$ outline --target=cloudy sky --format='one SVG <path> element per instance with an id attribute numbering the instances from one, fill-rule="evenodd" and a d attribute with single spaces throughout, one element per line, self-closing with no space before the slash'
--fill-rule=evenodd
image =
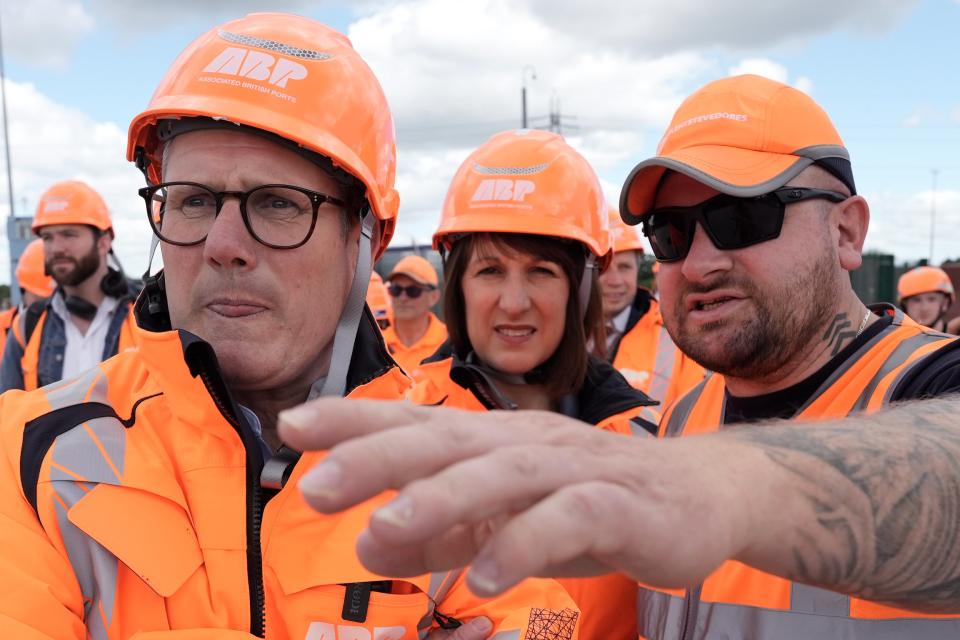
<path id="1" fill-rule="evenodd" d="M 808 92 L 830 113 L 851 152 L 859 190 L 870 200 L 873 214 L 867 248 L 896 254 L 899 261 L 929 256 L 932 211 L 936 211 L 934 262 L 960 255 L 960 162 L 953 151 L 960 147 L 960 84 L 956 68 L 960 0 L 727 0 L 719 3 L 700 0 L 594 0 L 590 3 L 567 0 L 420 0 L 375 2 L 170 0 L 154 3 L 105 0 L 4 0 L 0 9 L 7 78 L 6 83 L 16 215 L 32 215 L 38 197 L 52 181 L 84 179 L 103 194 L 111 208 L 118 234 L 117 250 L 129 272 L 143 272 L 150 232 L 136 191 L 143 179 L 124 159 L 127 124 L 146 104 L 168 65 L 193 38 L 221 21 L 266 8 L 306 14 L 346 32 L 381 80 L 395 116 L 399 145 L 400 220 L 396 244 L 430 238 L 449 179 L 468 153 L 495 132 L 520 125 L 520 90 L 525 78 L 532 124 L 544 123 L 552 108 L 560 110 L 568 139 L 593 163 L 613 200 L 632 165 L 651 154 L 660 135 L 682 98 L 709 80 L 749 71 L 787 82 Z M 8 215 L 6 178 L 0 172 L 0 216 Z M 0 283 L 8 280 L 5 237 L 0 242 Z"/>

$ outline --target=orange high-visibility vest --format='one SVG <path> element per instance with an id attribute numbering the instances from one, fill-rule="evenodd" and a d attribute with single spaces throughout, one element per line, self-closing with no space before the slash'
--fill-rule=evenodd
<path id="1" fill-rule="evenodd" d="M 18 307 L 11 307 L 10 309 L 0 312 L 0 335 L 2 335 L 2 342 L 0 342 L 0 359 L 2 359 L 8 333 L 13 325 L 17 315 Z"/>
<path id="2" fill-rule="evenodd" d="M 624 575 L 615 573 L 603 576 L 587 578 L 567 578 L 557 580 L 571 596 L 582 613 L 581 638 L 612 640 L 634 640 L 637 635 L 637 623 L 634 611 L 637 589 L 636 582 Z M 420 370 L 421 376 L 407 397 L 417 404 L 445 406 L 473 411 L 487 411 L 485 407 L 471 391 L 462 387 L 450 379 L 452 357 L 422 364 Z M 604 430 L 627 435 L 650 436 L 633 418 L 640 417 L 656 425 L 660 415 L 650 406 L 636 406 L 629 409 L 606 417 L 594 426 Z"/>
<path id="3" fill-rule="evenodd" d="M 21 358 L 21 368 L 25 391 L 36 389 L 39 385 L 38 380 L 39 358 L 43 329 L 47 316 L 52 312 L 50 308 L 46 308 L 42 313 L 25 345 L 23 322 L 16 322 L 13 329 L 18 341 L 23 347 L 23 354 Z M 118 354 L 135 345 L 134 339 L 136 324 L 133 312 L 133 301 L 122 303 L 128 306 L 127 315 L 121 326 L 118 339 Z"/>
<path id="4" fill-rule="evenodd" d="M 392 357 L 409 376 L 416 381 L 419 377 L 419 368 L 422 361 L 432 355 L 447 339 L 448 335 L 446 325 L 437 318 L 434 314 L 430 313 L 427 331 L 415 344 L 408 346 L 401 341 L 396 331 L 396 321 L 383 330 L 384 341 Z"/>
<path id="5" fill-rule="evenodd" d="M 113 640 L 137 637 L 177 640 L 252 640 L 254 628 L 271 640 L 419 640 L 445 616 L 461 620 L 487 615 L 502 638 L 576 638 L 579 613 L 566 592 L 552 580 L 527 580 L 498 598 L 479 599 L 466 586 L 462 569 L 389 581 L 364 569 L 355 553 L 356 539 L 374 511 L 393 495 L 388 492 L 337 515 L 321 515 L 311 509 L 298 490 L 297 482 L 326 452 L 307 452 L 296 462 L 289 480 L 270 500 L 259 482 L 261 447 L 219 375 L 211 346 L 184 331 L 150 332 L 137 328 L 137 349 L 126 351 L 75 377 L 30 392 L 12 391 L 0 397 L 0 543 L 0 576 L 5 594 L 0 603 L 2 637 Z M 352 368 L 350 397 L 400 399 L 410 383 L 390 361 L 372 323 L 360 327 L 354 359 L 368 359 L 366 366 Z"/>
<path id="6" fill-rule="evenodd" d="M 960 617 L 927 615 L 887 606 L 787 580 L 733 561 L 726 561 L 699 586 L 684 594 L 683 590 L 657 590 L 641 587 L 638 608 L 641 635 L 649 640 L 702 640 L 708 638 L 749 638 L 753 640 L 785 640 L 823 638 L 842 638 L 850 640 L 927 640 L 960 637 Z M 830 376 L 794 419 L 801 421 L 818 421 L 840 418 L 855 412 L 876 410 L 888 403 L 899 382 L 926 356 L 952 342 L 956 337 L 928 330 L 888 306 L 883 311 L 893 317 L 892 324 L 871 339 Z M 662 436 L 683 436 L 717 431 L 723 421 L 725 386 L 723 375 L 713 374 L 668 410 L 661 424 Z"/>
<path id="7" fill-rule="evenodd" d="M 651 297 L 649 309 L 632 328 L 626 331 L 617 344 L 612 363 L 634 387 L 643 391 L 653 398 L 660 401 L 662 409 L 668 407 L 679 397 L 704 379 L 705 372 L 703 368 L 677 348 L 663 324 L 658 302 Z"/>

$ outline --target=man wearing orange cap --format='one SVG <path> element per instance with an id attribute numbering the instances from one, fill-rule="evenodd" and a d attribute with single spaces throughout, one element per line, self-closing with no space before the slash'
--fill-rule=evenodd
<path id="1" fill-rule="evenodd" d="M 420 363 L 435 352 L 447 338 L 447 327 L 430 310 L 437 303 L 440 297 L 438 274 L 428 260 L 416 255 L 407 255 L 398 262 L 387 278 L 387 288 L 392 300 L 393 324 L 384 331 L 384 339 L 391 354 L 404 371 L 416 379 Z"/>
<path id="2" fill-rule="evenodd" d="M 599 278 L 602 294 L 603 308 L 607 329 L 607 358 L 634 387 L 643 391 L 661 403 L 661 408 L 666 408 L 678 397 L 700 382 L 704 376 L 704 369 L 677 348 L 663 324 L 658 302 L 650 291 L 637 285 L 640 259 L 643 253 L 643 244 L 635 228 L 624 224 L 616 208 L 610 207 L 609 214 L 614 254 L 611 265 Z"/>
<path id="3" fill-rule="evenodd" d="M 113 230 L 107 207 L 100 195 L 85 183 L 77 181 L 64 181 L 53 185 L 41 196 L 31 228 L 44 244 L 45 269 L 59 285 L 56 292 L 44 301 L 25 308 L 20 325 L 9 335 L 0 372 L 0 392 L 10 389 L 34 389 L 80 373 L 132 344 L 132 303 L 136 294 L 120 268 L 112 268 L 108 263 L 112 253 Z"/>
<path id="4" fill-rule="evenodd" d="M 678 347 L 714 373 L 668 408 L 660 427 L 669 437 L 661 440 L 615 439 L 553 415 L 465 414 L 446 409 L 319 402 L 285 416 L 282 433 L 294 447 L 331 449 L 323 463 L 300 483 L 308 502 L 323 512 L 335 511 L 387 486 L 401 490 L 392 503 L 376 513 L 358 551 L 368 567 L 395 572 L 472 560 L 471 583 L 480 593 L 494 594 L 526 575 L 579 575 L 621 569 L 645 585 L 638 603 L 641 636 L 651 639 L 753 638 L 935 639 L 960 637 L 960 617 L 930 613 L 960 613 L 960 431 L 957 396 L 928 399 L 960 390 L 960 341 L 912 322 L 889 304 L 868 308 L 853 292 L 847 272 L 858 267 L 870 216 L 867 202 L 856 194 L 850 157 L 825 112 L 795 88 L 755 76 L 739 76 L 710 83 L 681 104 L 654 157 L 639 164 L 623 185 L 620 210 L 626 222 L 641 224 L 659 261 L 662 317 Z M 331 476 L 334 468 L 351 469 L 349 476 Z"/>
<path id="5" fill-rule="evenodd" d="M 36 303 L 50 296 L 55 290 L 55 281 L 45 273 L 45 265 L 43 243 L 42 239 L 35 239 L 28 245 L 19 259 L 15 271 L 15 278 L 20 290 L 20 304 L 0 314 L 0 330 L 2 330 L 3 341 L 0 345 L 0 359 L 4 351 L 8 332 L 12 328 L 17 327 L 15 320 L 21 312 Z M 17 339 L 22 342 L 22 338 Z"/>

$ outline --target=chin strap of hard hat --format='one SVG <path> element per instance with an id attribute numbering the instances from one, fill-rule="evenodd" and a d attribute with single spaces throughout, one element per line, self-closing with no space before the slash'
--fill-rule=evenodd
<path id="1" fill-rule="evenodd" d="M 592 290 L 593 278 L 594 272 L 598 270 L 598 266 L 596 258 L 593 254 L 588 253 L 585 261 L 584 268 L 578 291 L 581 318 L 585 318 L 587 313 L 590 298 Z"/>
<path id="2" fill-rule="evenodd" d="M 357 262 L 354 278 L 335 332 L 328 374 L 318 395 L 341 397 L 346 391 L 347 377 L 351 362 L 359 324 L 363 314 L 372 267 L 371 252 L 371 243 L 375 218 L 368 206 L 364 208 L 360 223 L 360 233 Z"/>

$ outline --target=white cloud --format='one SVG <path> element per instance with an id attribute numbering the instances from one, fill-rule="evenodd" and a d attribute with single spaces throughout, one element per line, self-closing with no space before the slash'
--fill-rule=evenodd
<path id="1" fill-rule="evenodd" d="M 126 129 L 112 123 L 95 121 L 81 111 L 57 103 L 40 93 L 32 84 L 7 81 L 7 91 L 16 214 L 32 216 L 39 197 L 53 182 L 70 179 L 78 179 L 86 182 L 103 196 L 111 211 L 117 237 L 115 249 L 128 274 L 140 276 L 145 267 L 150 235 L 143 204 L 136 192 L 143 180 L 132 164 L 125 161 Z M 8 243 L 0 241 L 0 281 L 8 281 Z M 9 209 L 7 185 L 4 174 L 0 183 L 0 213 L 5 221 Z"/>
<path id="2" fill-rule="evenodd" d="M 801 3 L 790 0 L 728 0 L 724 2 L 704 2 L 700 0 L 672 0 L 668 2 L 653 0 L 595 0 L 591 2 L 544 0 L 527 0 L 527 4 L 549 25 L 564 33 L 575 34 L 592 46 L 612 47 L 647 54 L 692 50 L 702 50 L 719 47 L 735 51 L 757 50 L 785 43 L 800 42 L 814 35 L 843 30 L 865 33 L 880 33 L 894 26 L 917 4 L 916 0 L 807 0 Z"/>
<path id="3" fill-rule="evenodd" d="M 866 195 L 871 207 L 871 221 L 865 248 L 894 254 L 898 263 L 929 257 L 932 203 L 935 207 L 934 248 L 934 263 L 939 264 L 947 258 L 960 258 L 960 200 L 960 191 L 938 189 L 935 194 L 930 190 L 909 194 L 882 192 Z"/>
<path id="4" fill-rule="evenodd" d="M 91 32 L 95 24 L 93 17 L 87 12 L 82 3 L 76 0 L 32 0 L 28 2 L 5 2 L 2 6 L 3 42 L 5 53 L 22 64 L 44 67 L 63 68 L 67 66 L 71 55 L 79 40 Z"/>
<path id="5" fill-rule="evenodd" d="M 812 92 L 813 85 L 812 80 L 804 76 L 797 77 L 791 82 L 788 69 L 781 64 L 767 58 L 754 57 L 744 59 L 729 70 L 729 75 L 753 74 L 768 78 L 786 84 L 790 84 L 796 88 L 808 94 Z"/>
<path id="6" fill-rule="evenodd" d="M 155 28 L 178 24 L 197 19 L 207 21 L 211 27 L 219 22 L 240 17 L 252 12 L 278 11 L 302 14 L 314 11 L 325 3 L 321 0 L 275 0 L 267 4 L 259 0 L 166 0 L 162 2 L 131 2 L 127 0 L 91 0 L 91 4 L 96 14 L 124 29 L 143 29 L 145 24 Z"/>
<path id="7" fill-rule="evenodd" d="M 394 113 L 401 153 L 398 177 L 402 203 L 397 242 L 406 243 L 409 237 L 428 238 L 437 224 L 439 210 L 449 181 L 462 159 L 494 133 L 520 126 L 520 93 L 525 65 L 534 65 L 538 79 L 527 81 L 531 126 L 545 124 L 553 102 L 559 101 L 564 124 L 575 125 L 564 132 L 568 139 L 601 172 L 638 155 L 643 145 L 651 148 L 692 82 L 716 72 L 712 62 L 694 52 L 647 58 L 582 45 L 581 40 L 544 24 L 541 18 L 523 8 L 498 0 L 467 3 L 421 0 L 387 7 L 355 22 L 348 32 L 353 44 L 379 77 Z"/>

